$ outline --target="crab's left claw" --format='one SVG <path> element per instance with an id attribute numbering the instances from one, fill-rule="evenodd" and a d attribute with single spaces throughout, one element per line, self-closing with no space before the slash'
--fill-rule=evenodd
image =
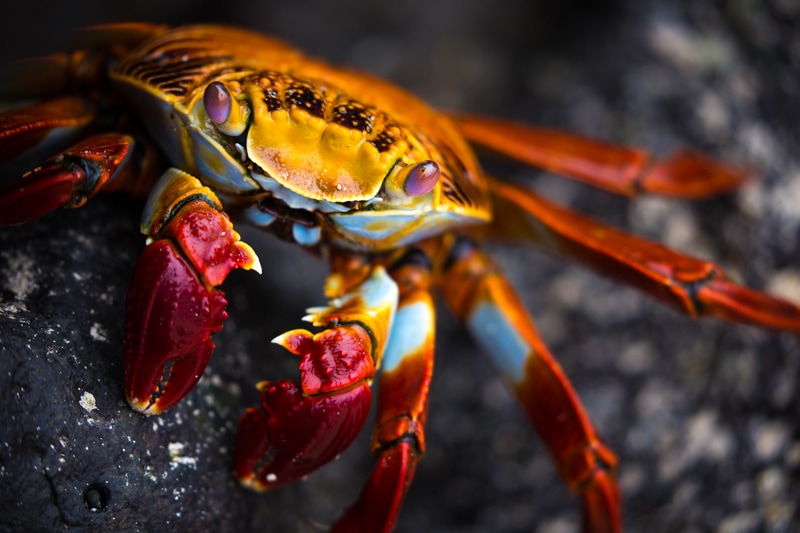
<path id="1" fill-rule="evenodd" d="M 167 172 L 158 184 L 145 210 L 143 228 L 151 242 L 140 257 L 133 274 L 126 307 L 124 356 L 124 384 L 128 401 L 133 408 L 145 414 L 156 414 L 172 406 L 185 396 L 200 379 L 214 346 L 210 336 L 220 329 L 227 316 L 225 294 L 216 288 L 233 268 L 260 269 L 257 257 L 251 248 L 240 240 L 215 195 L 192 176 L 174 169 Z"/>
<path id="2" fill-rule="evenodd" d="M 370 409 L 371 391 L 368 380 L 374 373 L 370 355 L 360 342 L 370 343 L 366 333 L 354 331 L 339 332 L 335 334 L 315 341 L 309 334 L 304 353 L 299 354 L 305 360 L 318 355 L 314 346 L 334 349 L 351 361 L 360 360 L 365 374 L 344 377 L 344 388 L 307 393 L 296 383 L 287 380 L 262 383 L 261 409 L 249 409 L 241 419 L 237 434 L 235 469 L 242 483 L 257 489 L 273 488 L 304 477 L 335 458 L 351 445 L 364 425 Z M 343 340 L 348 347 L 343 350 L 336 343 Z M 332 357 L 328 362 L 335 365 Z"/>
<path id="3" fill-rule="evenodd" d="M 340 298 L 332 300 L 330 307 L 315 309 L 308 318 L 316 325 L 327 327 L 316 335 L 302 329 L 290 331 L 278 337 L 274 341 L 300 357 L 301 378 L 299 384 L 288 380 L 262 383 L 261 409 L 248 409 L 241 419 L 236 438 L 235 470 L 241 482 L 254 489 L 270 489 L 304 477 L 329 462 L 350 446 L 364 425 L 369 412 L 371 400 L 371 382 L 385 345 L 397 305 L 397 287 L 379 266 L 366 280 Z"/>

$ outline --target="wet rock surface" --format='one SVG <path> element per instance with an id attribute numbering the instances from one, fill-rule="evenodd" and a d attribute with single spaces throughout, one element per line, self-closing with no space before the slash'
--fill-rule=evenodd
<path id="1" fill-rule="evenodd" d="M 184 2 L 114 12 L 92 2 L 57 16 L 59 28 L 36 27 L 55 42 L 69 27 L 115 19 L 156 19 L 172 23 L 212 19 L 249 25 L 291 41 L 313 53 L 394 79 L 439 106 L 517 118 L 666 152 L 687 144 L 758 170 L 758 181 L 735 196 L 689 204 L 650 198 L 629 202 L 514 166 L 492 163 L 492 171 L 529 181 L 559 202 L 696 255 L 715 259 L 740 281 L 800 299 L 800 162 L 797 124 L 800 117 L 800 6 L 788 0 L 763 3 L 692 1 L 524 2 L 418 2 L 381 9 L 356 0 L 332 5 L 279 3 L 228 9 L 220 15 Z M 256 382 L 296 375 L 296 359 L 266 341 L 299 324 L 305 307 L 322 303 L 323 266 L 295 249 L 243 232 L 261 255 L 265 276 L 235 273 L 225 285 L 231 317 L 215 339 L 218 347 L 203 381 L 185 402 L 162 417 L 142 417 L 126 407 L 121 384 L 121 328 L 127 280 L 143 241 L 137 229 L 141 204 L 113 196 L 95 199 L 82 210 L 58 212 L 25 226 L 0 231 L 0 530 L 151 531 L 158 530 L 321 531 L 355 496 L 371 465 L 368 432 L 335 463 L 304 481 L 264 495 L 240 488 L 231 475 L 232 436 L 240 412 L 257 402 Z M 627 531 L 794 531 L 800 528 L 800 344 L 794 336 L 729 325 L 714 320 L 690 321 L 629 290 L 523 248 L 493 247 L 609 445 L 618 452 Z M 488 362 L 447 314 L 441 313 L 427 446 L 397 531 L 575 531 L 579 525 L 580 505 L 561 485 L 546 454 Z M 55 49 L 44 40 L 14 34 L 35 24 L 25 5 L 5 22 L 3 54 L 20 57 L 29 43 L 37 54 Z"/>

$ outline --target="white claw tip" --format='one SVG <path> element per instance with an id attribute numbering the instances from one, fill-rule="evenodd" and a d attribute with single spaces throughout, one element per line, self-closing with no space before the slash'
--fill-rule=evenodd
<path id="1" fill-rule="evenodd" d="M 252 263 L 251 269 L 259 274 L 263 273 L 261 264 L 259 259 L 254 253 L 253 261 L 253 265 Z"/>

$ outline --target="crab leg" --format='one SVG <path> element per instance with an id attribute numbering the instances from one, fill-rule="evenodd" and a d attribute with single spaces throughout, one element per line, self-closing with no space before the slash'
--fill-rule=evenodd
<path id="1" fill-rule="evenodd" d="M 94 111 L 88 103 L 78 98 L 62 98 L 0 114 L 0 162 L 7 167 L 5 171 L 10 173 L 33 166 L 34 162 L 63 150 L 26 173 L 19 179 L 0 187 L 0 225 L 11 225 L 25 222 L 41 216 L 59 207 L 79 207 L 110 181 L 116 179 L 125 165 L 133 145 L 133 139 L 127 135 L 111 133 L 94 135 L 64 150 L 81 134 L 94 118 Z"/>
<path id="2" fill-rule="evenodd" d="M 187 394 L 200 379 L 214 345 L 209 337 L 220 329 L 227 316 L 225 309 L 227 303 L 222 291 L 215 288 L 222 283 L 232 268 L 254 269 L 260 273 L 260 265 L 254 251 L 239 239 L 215 194 L 193 177 L 179 170 L 170 169 L 157 184 L 145 209 L 142 231 L 148 236 L 149 244 L 141 254 L 134 271 L 126 304 L 124 351 L 124 385 L 128 401 L 133 408 L 145 414 L 156 414 L 172 406 Z"/>
<path id="3" fill-rule="evenodd" d="M 433 370 L 435 312 L 429 288 L 430 280 L 430 268 L 427 256 L 419 249 L 413 249 L 392 266 L 391 274 L 399 286 L 400 298 L 390 341 L 384 355 L 380 380 L 377 422 L 373 435 L 373 450 L 377 458 L 377 462 L 356 503 L 350 507 L 333 527 L 332 532 L 348 533 L 363 532 L 367 533 L 388 532 L 393 529 L 406 493 L 414 476 L 416 465 L 424 452 L 424 426 L 427 410 L 429 386 Z"/>
<path id="4" fill-rule="evenodd" d="M 165 32 L 167 27 L 143 23 L 116 23 L 83 28 L 77 31 L 71 45 L 77 49 L 71 52 L 24 59 L 12 62 L 0 68 L 0 100 L 16 100 L 49 98 L 75 90 L 91 90 L 100 87 L 105 81 L 110 58 L 123 56 L 133 47 L 148 38 Z"/>
<path id="5" fill-rule="evenodd" d="M 261 408 L 251 408 L 242 417 L 237 431 L 236 442 L 235 470 L 242 483 L 255 489 L 264 490 L 280 486 L 305 476 L 329 462 L 349 447 L 364 425 L 371 403 L 371 382 L 383 354 L 396 310 L 398 296 L 397 287 L 381 265 L 357 273 L 336 271 L 328 278 L 327 291 L 332 299 L 327 307 L 310 309 L 306 320 L 325 329 L 317 334 L 301 329 L 286 332 L 273 340 L 300 357 L 300 383 L 287 380 L 261 383 Z"/>
<path id="6" fill-rule="evenodd" d="M 529 190 L 504 183 L 492 182 L 492 188 L 497 200 L 497 212 L 504 214 L 497 222 L 497 229 L 507 236 L 524 238 L 533 241 L 547 250 L 577 261 L 612 279 L 638 288 L 690 316 L 714 315 L 729 321 L 769 328 L 800 332 L 800 307 L 782 299 L 741 286 L 727 279 L 718 265 L 683 255 L 661 245 L 644 240 L 605 225 L 547 201 Z"/>
<path id="7" fill-rule="evenodd" d="M 613 473 L 616 462 L 614 454 L 601 442 L 564 373 L 541 340 L 532 322 L 507 281 L 486 256 L 464 240 L 455 246 L 453 264 L 443 277 L 442 291 L 447 304 L 466 325 L 479 343 L 493 358 L 518 397 L 530 420 L 552 455 L 562 478 L 570 490 L 580 495 L 584 505 L 584 531 L 598 533 L 619 531 L 621 527 L 619 492 Z"/>
<path id="8" fill-rule="evenodd" d="M 457 116 L 456 121 L 469 141 L 525 163 L 576 179 L 605 190 L 625 196 L 633 196 L 641 192 L 647 192 L 690 199 L 707 197 L 729 192 L 739 187 L 748 178 L 748 173 L 723 164 L 698 153 L 686 151 L 679 152 L 664 160 L 656 160 L 644 150 L 612 145 L 565 132 L 543 129 L 499 119 L 473 116 Z"/>
<path id="9" fill-rule="evenodd" d="M 66 97 L 39 103 L 26 107 L 10 110 L 0 114 L 0 164 L 26 157 L 33 152 L 31 157 L 40 160 L 75 142 L 83 131 L 95 118 L 94 108 L 84 99 L 72 97 Z"/>

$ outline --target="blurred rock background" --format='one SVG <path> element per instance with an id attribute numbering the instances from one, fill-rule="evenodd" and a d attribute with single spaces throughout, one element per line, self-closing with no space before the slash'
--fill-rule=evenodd
<path id="1" fill-rule="evenodd" d="M 493 171 L 535 182 L 536 187 L 562 203 L 693 254 L 719 261 L 737 280 L 800 300 L 800 138 L 800 1 L 623 0 L 379 2 L 372 0 L 219 3 L 182 0 L 129 4 L 94 1 L 17 3 L 4 7 L 0 28 L 0 57 L 5 60 L 60 50 L 74 28 L 108 21 L 219 22 L 243 25 L 284 38 L 312 54 L 388 77 L 439 107 L 506 116 L 665 152 L 688 145 L 758 170 L 759 180 L 738 195 L 690 204 L 650 198 L 629 202 L 514 165 L 491 163 Z M 77 211 L 56 213 L 32 224 L 0 232 L 0 531 L 144 531 L 164 530 L 273 531 L 321 531 L 356 495 L 371 466 L 368 434 L 332 465 L 302 482 L 268 494 L 254 494 L 237 486 L 230 471 L 232 435 L 243 407 L 257 403 L 256 381 L 293 374 L 295 359 L 266 341 L 299 323 L 305 307 L 322 303 L 323 266 L 294 249 L 244 231 L 265 260 L 265 276 L 234 274 L 226 285 L 232 318 L 215 338 L 218 348 L 203 381 L 182 406 L 159 418 L 137 416 L 126 407 L 121 386 L 120 341 L 126 283 L 143 241 L 137 230 L 141 204 L 106 196 Z M 608 443 L 619 453 L 626 530 L 739 533 L 797 531 L 800 526 L 800 345 L 795 337 L 710 321 L 692 322 L 633 292 L 525 248 L 491 247 L 509 273 Z M 546 454 L 489 364 L 446 312 L 442 312 L 428 427 L 428 449 L 404 508 L 398 531 L 559 533 L 579 529 L 580 505 L 561 485 Z"/>

